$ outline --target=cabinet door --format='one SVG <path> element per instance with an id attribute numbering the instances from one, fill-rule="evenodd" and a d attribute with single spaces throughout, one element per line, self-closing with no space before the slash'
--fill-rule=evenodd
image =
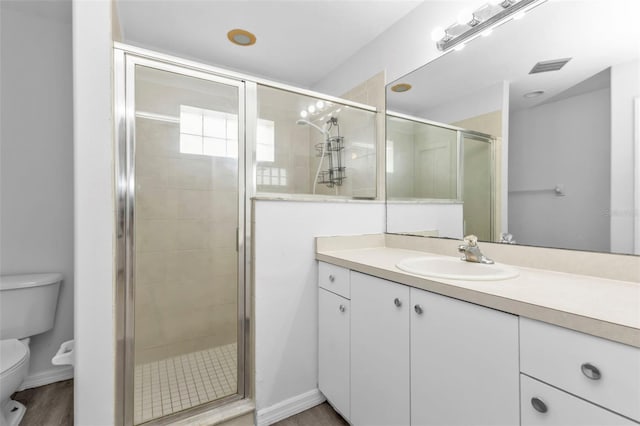
<path id="1" fill-rule="evenodd" d="M 521 401 L 522 407 L 521 426 L 632 426 L 638 424 L 569 394 L 526 376 L 521 375 Z"/>
<path id="2" fill-rule="evenodd" d="M 519 373 L 518 350 L 518 320 L 516 316 L 465 302 L 416 289 L 411 289 L 411 422 L 412 426 L 437 425 L 515 425 L 519 423 Z"/>
<path id="3" fill-rule="evenodd" d="M 355 272 L 351 272 L 351 423 L 357 426 L 382 426 L 409 425 L 410 420 L 409 393 L 409 312 L 410 304 L 408 287 Z"/>
<path id="4" fill-rule="evenodd" d="M 348 419 L 350 414 L 349 409 L 350 405 L 349 398 L 349 321 L 350 311 L 349 300 L 323 289 L 319 289 L 319 389 L 338 412 Z"/>

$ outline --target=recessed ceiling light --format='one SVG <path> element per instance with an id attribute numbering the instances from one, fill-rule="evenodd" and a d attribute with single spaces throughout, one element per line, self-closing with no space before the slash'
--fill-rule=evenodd
<path id="1" fill-rule="evenodd" d="M 233 29 L 227 33 L 228 39 L 233 43 L 237 45 L 244 46 L 250 46 L 256 43 L 256 36 L 250 32 L 242 29 Z"/>
<path id="2" fill-rule="evenodd" d="M 538 97 L 544 94 L 545 93 L 544 90 L 536 90 L 524 94 L 523 97 L 526 98 L 533 98 Z"/>
<path id="3" fill-rule="evenodd" d="M 408 91 L 413 87 L 409 84 L 405 83 L 400 83 L 391 87 L 391 90 L 399 93 Z"/>

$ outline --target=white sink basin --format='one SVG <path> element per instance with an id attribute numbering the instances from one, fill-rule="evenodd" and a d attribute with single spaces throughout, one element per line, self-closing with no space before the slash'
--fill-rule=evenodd
<path id="1" fill-rule="evenodd" d="M 503 280 L 517 277 L 519 274 L 518 270 L 509 266 L 496 263 L 494 264 L 484 264 L 464 261 L 457 258 L 417 257 L 405 259 L 396 264 L 399 269 L 411 273 L 427 277 L 460 280 L 480 281 L 497 280 Z"/>

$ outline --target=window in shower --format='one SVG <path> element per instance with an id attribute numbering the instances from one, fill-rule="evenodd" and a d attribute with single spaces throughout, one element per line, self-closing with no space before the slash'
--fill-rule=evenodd
<path id="1" fill-rule="evenodd" d="M 258 119 L 257 126 L 256 151 L 256 157 L 257 161 L 266 163 L 275 161 L 275 124 L 273 121 L 262 119 Z"/>
<path id="2" fill-rule="evenodd" d="M 257 167 L 257 176 L 256 174 L 257 185 L 264 186 L 287 186 L 287 173 L 286 169 L 282 168 L 265 167 L 259 166 L 261 167 Z"/>
<path id="3" fill-rule="evenodd" d="M 238 115 L 184 105 L 180 105 L 180 152 L 186 154 L 204 155 L 222 157 L 237 158 L 238 150 Z M 275 129 L 273 121 L 259 119 L 257 125 L 257 157 L 258 161 L 270 162 L 274 161 L 275 153 Z"/>
<path id="4" fill-rule="evenodd" d="M 184 105 L 180 105 L 180 152 L 186 154 L 195 154 L 222 157 L 237 158 L 238 152 L 238 118 L 236 114 L 232 114 Z"/>

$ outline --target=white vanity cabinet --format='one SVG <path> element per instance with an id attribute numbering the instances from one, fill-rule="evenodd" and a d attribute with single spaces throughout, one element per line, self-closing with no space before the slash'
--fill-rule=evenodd
<path id="1" fill-rule="evenodd" d="M 409 327 L 410 287 L 351 271 L 351 423 L 357 426 L 383 426 L 410 425 L 410 393 Z"/>
<path id="2" fill-rule="evenodd" d="M 321 262 L 319 270 L 320 302 L 320 389 L 335 408 L 354 426 L 446 426 L 463 425 L 584 426 L 640 425 L 640 348 L 634 347 L 456 299 Z"/>
<path id="3" fill-rule="evenodd" d="M 348 420 L 350 416 L 350 323 L 349 276 L 349 270 L 321 262 L 319 266 L 319 341 L 318 366 L 319 370 L 318 385 L 320 390 L 336 410 Z"/>
<path id="4" fill-rule="evenodd" d="M 517 425 L 519 421 L 518 317 L 513 315 L 421 290 L 411 288 L 411 352 L 411 424 L 421 426 L 462 425 Z"/>
<path id="5" fill-rule="evenodd" d="M 634 424 L 620 416 L 626 417 L 640 423 L 640 349 L 527 318 L 520 318 L 520 342 L 521 372 L 536 380 L 522 379 L 522 424 L 606 425 L 615 424 Z M 543 382 L 556 388 L 553 393 L 537 381 Z M 534 398 L 543 401 L 543 406 Z"/>
<path id="6" fill-rule="evenodd" d="M 355 426 L 384 425 L 514 425 L 519 423 L 518 320 L 516 316 L 351 271 L 351 421 Z"/>

